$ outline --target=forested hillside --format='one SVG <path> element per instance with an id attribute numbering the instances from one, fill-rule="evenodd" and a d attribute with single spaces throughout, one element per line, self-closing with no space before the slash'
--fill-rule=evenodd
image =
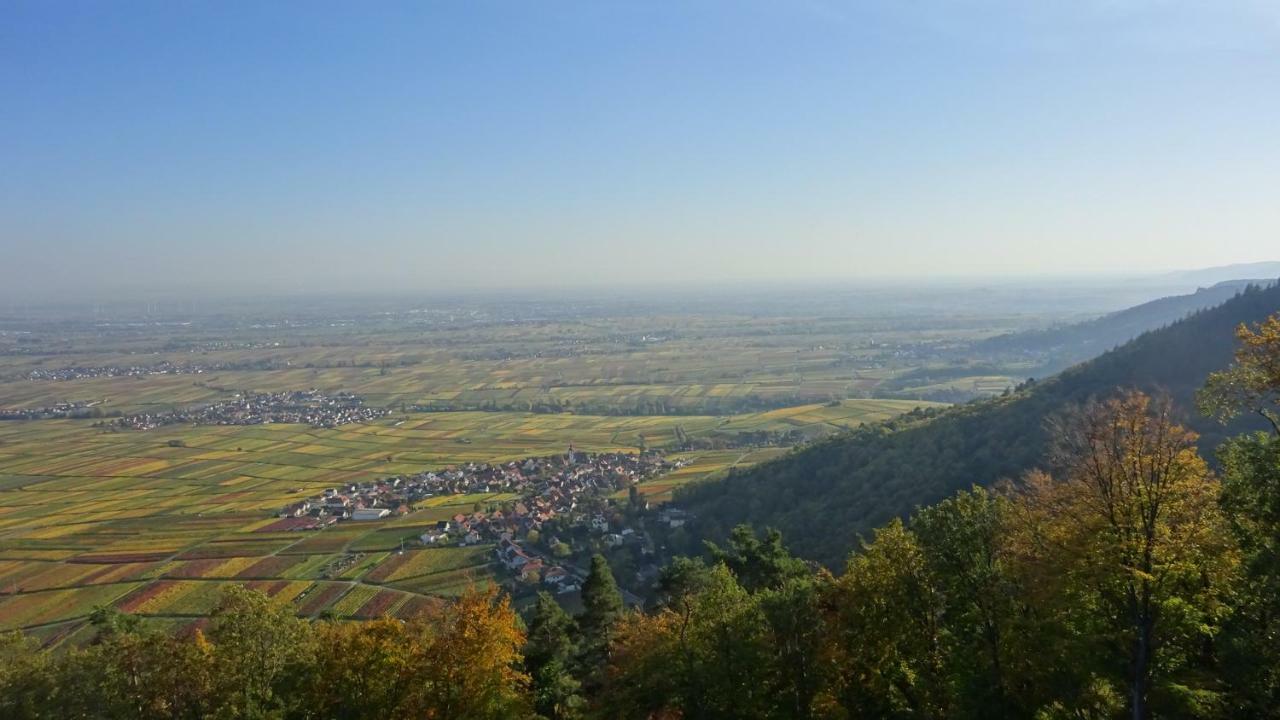
<path id="1" fill-rule="evenodd" d="M 935 502 L 971 484 L 986 485 L 1016 476 L 1041 463 L 1050 440 L 1046 422 L 1073 405 L 1126 388 L 1169 394 L 1189 426 L 1202 434 L 1201 447 L 1214 447 L 1228 433 L 1248 428 L 1248 424 L 1225 429 L 1193 410 L 1193 395 L 1211 372 L 1229 364 L 1235 331 L 1241 323 L 1256 323 L 1280 309 L 1280 286 L 1252 286 L 1221 305 L 1146 334 L 1095 359 L 1005 397 L 931 413 L 916 412 L 885 424 L 865 427 L 746 471 L 734 472 L 722 480 L 691 487 L 678 496 L 677 501 L 696 515 L 687 538 L 722 538 L 738 523 L 779 528 L 799 555 L 835 567 L 843 561 L 860 536 L 895 517 L 905 516 L 916 506 Z"/>
<path id="2" fill-rule="evenodd" d="M 1144 333 L 1179 320 L 1192 313 L 1218 305 L 1230 299 L 1250 284 L 1249 280 L 1231 280 L 1200 289 L 1190 294 L 1164 297 L 1084 322 L 1038 330 L 1000 335 L 980 342 L 973 347 L 980 354 L 1037 358 L 1042 362 L 1040 373 L 1049 374 L 1097 356 Z"/>

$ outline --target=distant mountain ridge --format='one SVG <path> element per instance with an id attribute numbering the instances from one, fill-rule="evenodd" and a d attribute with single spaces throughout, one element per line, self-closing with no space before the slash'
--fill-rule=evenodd
<path id="1" fill-rule="evenodd" d="M 1250 284 L 1262 284 L 1269 281 L 1236 279 L 1220 282 L 1210 287 L 1201 288 L 1190 294 L 1165 297 L 1083 322 L 1037 330 L 1014 333 L 993 337 L 976 344 L 973 348 L 979 355 L 1032 357 L 1042 363 L 1035 373 L 1042 375 L 1052 374 L 1123 344 L 1148 331 L 1162 327 L 1200 310 L 1218 305 L 1230 299 Z"/>
<path id="2" fill-rule="evenodd" d="M 1280 277 L 1280 262 L 1272 261 L 1235 264 L 1169 273 L 1162 277 L 1182 282 L 1193 283 L 1199 285 L 1209 285 L 1227 281 L 1256 278 L 1273 278 Z"/>
<path id="3" fill-rule="evenodd" d="M 918 411 L 881 425 L 867 426 L 716 481 L 689 487 L 677 495 L 677 503 L 692 511 L 697 519 L 689 526 L 690 537 L 717 540 L 739 522 L 779 528 L 797 553 L 835 568 L 857 545 L 859 535 L 922 504 L 932 503 L 973 484 L 985 485 L 1016 476 L 1042 463 L 1049 441 L 1046 421 L 1076 404 L 1126 388 L 1168 393 L 1185 413 L 1187 423 L 1202 433 L 1201 448 L 1207 456 L 1228 432 L 1238 432 L 1250 426 L 1224 428 L 1192 410 L 1194 394 L 1209 373 L 1229 365 L 1234 348 L 1234 331 L 1239 324 L 1258 322 L 1280 310 L 1280 284 L 1264 287 L 1252 285 L 1222 304 L 1143 335 L 1090 361 L 1006 397 L 933 412 Z"/>

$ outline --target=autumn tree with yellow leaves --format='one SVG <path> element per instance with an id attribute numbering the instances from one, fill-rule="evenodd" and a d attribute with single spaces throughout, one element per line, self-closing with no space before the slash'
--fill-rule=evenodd
<path id="1" fill-rule="evenodd" d="M 1038 471 L 1027 477 L 1019 500 L 1024 586 L 1035 592 L 1036 609 L 1060 627 L 1059 645 L 1079 644 L 1076 658 L 1094 658 L 1094 676 L 1074 690 L 1086 695 L 1100 678 L 1123 678 L 1122 703 L 1133 720 L 1151 718 L 1154 694 L 1171 712 L 1183 702 L 1197 702 L 1196 688 L 1184 683 L 1183 675 L 1196 673 L 1198 655 L 1221 624 L 1236 566 L 1236 555 L 1218 504 L 1219 484 L 1195 449 L 1196 436 L 1175 421 L 1171 403 L 1131 392 L 1106 401 L 1091 403 L 1054 427 L 1057 440 L 1052 463 L 1058 470 L 1056 477 Z"/>

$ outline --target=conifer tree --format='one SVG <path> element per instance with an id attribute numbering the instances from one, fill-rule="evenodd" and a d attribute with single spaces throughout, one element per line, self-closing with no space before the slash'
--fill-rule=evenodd
<path id="1" fill-rule="evenodd" d="M 584 701 L 579 693 L 580 684 L 571 671 L 572 660 L 576 649 L 573 639 L 574 621 L 548 592 L 540 592 L 528 622 L 528 631 L 524 654 L 525 666 L 532 682 L 535 709 L 541 715 L 552 720 L 579 717 Z"/>
<path id="2" fill-rule="evenodd" d="M 595 672 L 607 658 L 608 648 L 613 636 L 615 626 L 623 612 L 623 600 L 606 558 L 602 555 L 597 554 L 592 557 L 590 570 L 582 588 L 583 613 L 578 620 L 582 635 L 581 660 L 588 671 Z"/>

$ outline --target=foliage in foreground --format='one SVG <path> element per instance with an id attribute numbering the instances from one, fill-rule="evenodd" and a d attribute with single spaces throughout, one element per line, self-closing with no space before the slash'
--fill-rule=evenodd
<path id="1" fill-rule="evenodd" d="M 228 590 L 205 633 L 183 638 L 141 628 L 136 618 L 102 611 L 94 619 L 100 634 L 89 647 L 60 654 L 38 652 L 21 634 L 9 634 L 0 641 L 0 716 L 7 718 L 345 718 L 507 718 L 525 715 L 527 679 L 519 667 L 523 635 L 507 600 L 492 593 L 473 592 L 431 614 L 409 622 L 387 619 L 364 623 L 306 622 L 295 617 L 292 609 L 256 592 L 235 586 Z"/>

